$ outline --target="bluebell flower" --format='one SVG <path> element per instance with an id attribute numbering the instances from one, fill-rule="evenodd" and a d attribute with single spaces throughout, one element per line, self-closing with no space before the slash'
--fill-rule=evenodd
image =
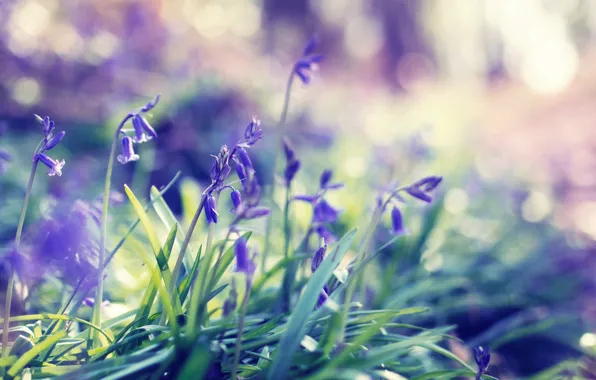
<path id="1" fill-rule="evenodd" d="M 295 177 L 300 168 L 301 164 L 299 160 L 294 160 L 290 162 L 289 162 L 284 171 L 284 179 L 287 187 L 290 184 Z"/>
<path id="2" fill-rule="evenodd" d="M 253 261 L 249 256 L 249 252 L 246 239 L 241 237 L 236 240 L 234 247 L 234 251 L 236 259 L 236 272 L 240 272 L 244 273 L 251 278 L 255 270 L 255 265 Z"/>
<path id="3" fill-rule="evenodd" d="M 328 169 L 325 169 L 321 175 L 320 180 L 320 188 L 321 190 L 332 189 L 338 189 L 343 187 L 343 183 L 336 183 L 334 184 L 330 183 L 332 178 L 333 174 L 332 170 Z"/>
<path id="4" fill-rule="evenodd" d="M 328 228 L 323 225 L 317 225 L 315 229 L 316 233 L 318 234 L 320 238 L 323 238 L 326 243 L 331 243 L 337 241 L 337 237 L 333 234 L 331 232 Z"/>
<path id="5" fill-rule="evenodd" d="M 325 257 L 325 254 L 327 249 L 327 245 L 323 245 L 316 251 L 312 258 L 311 263 L 311 270 L 313 274 L 318 268 L 323 261 Z"/>
<path id="6" fill-rule="evenodd" d="M 438 187 L 442 180 L 442 177 L 438 176 L 430 176 L 424 178 L 405 188 L 406 192 L 413 197 L 428 203 L 432 202 L 432 197 L 428 193 Z"/>
<path id="7" fill-rule="evenodd" d="M 48 151 L 55 147 L 64 137 L 65 135 L 65 131 L 62 131 L 50 138 L 45 142 L 44 146 L 46 151 Z"/>
<path id="8" fill-rule="evenodd" d="M 214 223 L 216 224 L 218 220 L 218 214 L 216 210 L 216 202 L 215 198 L 211 195 L 209 195 L 207 199 L 204 208 L 205 206 L 205 211 L 206 219 L 209 224 Z"/>
<path id="9" fill-rule="evenodd" d="M 144 105 L 139 111 L 144 113 L 149 111 L 155 107 L 159 101 L 160 100 L 160 96 L 159 93 L 156 97 Z"/>
<path id="10" fill-rule="evenodd" d="M 288 140 L 284 138 L 282 144 L 285 156 L 287 162 L 290 162 L 294 160 L 295 156 L 295 151 L 293 147 L 290 144 Z"/>
<path id="11" fill-rule="evenodd" d="M 95 303 L 95 299 L 91 297 L 87 297 L 82 301 L 83 305 L 93 308 Z M 102 303 L 102 307 L 106 307 L 110 305 L 110 301 L 108 300 L 104 300 Z"/>
<path id="12" fill-rule="evenodd" d="M 118 155 L 117 159 L 120 163 L 125 164 L 129 162 L 139 160 L 139 155 L 135 154 L 133 146 L 133 142 L 131 138 L 125 135 L 121 140 L 122 150 L 122 154 Z"/>
<path id="13" fill-rule="evenodd" d="M 135 132 L 135 136 L 132 140 L 136 143 L 142 143 L 150 140 L 157 137 L 157 135 L 155 131 L 150 125 L 145 118 L 140 115 L 141 114 L 137 114 L 132 117 L 132 124 Z"/>
<path id="14" fill-rule="evenodd" d="M 260 121 L 254 117 L 248 125 L 245 130 L 244 137 L 245 139 L 244 144 L 248 146 L 254 145 L 258 141 L 263 137 L 263 131 L 260 127 Z"/>
<path id="15" fill-rule="evenodd" d="M 316 36 L 313 36 L 307 43 L 303 51 L 302 57 L 294 64 L 293 73 L 297 75 L 304 84 L 309 84 L 311 79 L 310 74 L 318 69 L 318 65 L 323 59 L 323 55 L 313 54 L 318 44 L 318 40 Z"/>
<path id="16" fill-rule="evenodd" d="M 475 361 L 478 367 L 478 371 L 475 379 L 480 379 L 482 375 L 486 372 L 490 363 L 490 353 L 488 347 L 478 346 L 473 348 Z"/>
<path id="17" fill-rule="evenodd" d="M 316 309 L 318 309 L 325 304 L 325 303 L 329 298 L 329 289 L 327 285 L 324 285 L 324 286 L 318 297 L 317 303 L 316 305 Z"/>
<path id="18" fill-rule="evenodd" d="M 254 219 L 262 217 L 267 216 L 270 214 L 270 209 L 265 207 L 251 207 L 246 209 L 242 215 L 244 219 Z"/>
<path id="19" fill-rule="evenodd" d="M 234 211 L 240 210 L 239 209 L 242 203 L 242 199 L 241 194 L 238 190 L 233 190 L 230 195 L 234 207 Z"/>
<path id="20" fill-rule="evenodd" d="M 254 171 L 254 168 L 250 158 L 246 150 L 241 147 L 237 147 L 236 154 L 245 170 L 245 172 L 248 172 L 249 170 Z"/>
<path id="21" fill-rule="evenodd" d="M 54 160 L 48 156 L 44 153 L 40 153 L 35 156 L 37 160 L 38 160 L 51 169 L 48 173 L 49 176 L 53 176 L 56 175 L 61 176 L 62 174 L 62 169 L 65 164 L 65 160 L 60 161 L 58 160 Z"/>
<path id="22" fill-rule="evenodd" d="M 321 199 L 314 205 L 313 216 L 313 221 L 321 223 L 333 223 L 337 221 L 339 215 L 339 211 L 330 205 L 323 199 Z"/>
<path id="23" fill-rule="evenodd" d="M 293 196 L 293 198 L 291 199 L 301 201 L 313 204 L 321 197 L 319 194 L 314 194 L 316 195 L 299 195 Z"/>
<path id="24" fill-rule="evenodd" d="M 399 235 L 401 235 L 405 233 L 404 225 L 403 224 L 403 220 L 401 212 L 397 206 L 394 206 L 391 213 L 392 229 L 394 234 Z"/>
<path id="25" fill-rule="evenodd" d="M 231 170 L 230 161 L 230 152 L 227 145 L 223 145 L 220 149 L 219 155 L 214 156 L 214 162 L 211 169 L 210 174 L 212 183 L 220 185 L 223 183 L 228 176 Z"/>

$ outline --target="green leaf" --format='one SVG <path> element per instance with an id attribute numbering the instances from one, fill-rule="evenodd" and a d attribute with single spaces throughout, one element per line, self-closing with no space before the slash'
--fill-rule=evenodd
<path id="1" fill-rule="evenodd" d="M 102 329 L 95 325 L 89 322 L 79 318 L 73 317 L 66 315 L 42 313 L 44 314 L 34 314 L 19 316 L 14 316 L 9 319 L 10 322 L 19 322 L 41 320 L 53 320 L 68 321 L 77 322 L 92 328 L 100 333 L 105 336 L 110 343 L 112 340 Z M 0 324 L 2 324 L 4 320 L 0 318 Z"/>
<path id="2" fill-rule="evenodd" d="M 207 347 L 201 345 L 197 345 L 189 356 L 184 366 L 178 376 L 179 379 L 202 379 L 208 368 L 210 363 L 210 353 Z"/>
<path id="3" fill-rule="evenodd" d="M 351 245 L 357 230 L 353 229 L 344 235 L 327 256 L 307 283 L 304 292 L 300 298 L 287 324 L 287 329 L 280 341 L 276 349 L 273 357 L 273 361 L 267 376 L 268 380 L 273 380 L 285 378 L 290 367 L 294 354 L 298 348 L 303 337 L 306 333 L 306 324 L 315 306 L 321 291 L 345 255 Z"/>
<path id="4" fill-rule="evenodd" d="M 179 288 L 180 300 L 181 304 L 184 304 L 189 293 L 192 282 L 192 280 L 196 277 L 201 257 L 202 249 L 202 245 L 201 245 L 196 255 L 196 257 L 191 269 L 187 274 L 180 284 Z"/>
<path id="5" fill-rule="evenodd" d="M 13 377 L 17 376 L 20 371 L 39 354 L 56 343 L 61 339 L 67 336 L 67 331 L 61 331 L 47 337 L 43 342 L 37 344 L 32 348 L 24 354 L 17 359 L 17 360 L 10 368 L 7 372 L 7 376 Z"/>

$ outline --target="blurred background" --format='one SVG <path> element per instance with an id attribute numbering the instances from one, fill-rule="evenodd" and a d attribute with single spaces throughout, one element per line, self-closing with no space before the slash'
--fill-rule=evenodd
<path id="1" fill-rule="evenodd" d="M 115 168 L 113 190 L 128 182 L 139 196 L 149 197 L 149 185 L 164 186 L 180 169 L 185 180 L 166 195 L 167 204 L 187 222 L 211 167 L 210 157 L 222 143 L 235 141 L 253 115 L 260 117 L 266 134 L 272 136 L 281 108 L 288 75 L 309 36 L 317 33 L 325 59 L 310 85 L 295 85 L 288 117 L 288 134 L 304 161 L 297 192 L 314 192 L 313 179 L 329 167 L 348 189 L 334 193 L 329 199 L 343 210 L 343 225 L 358 225 L 373 204 L 378 190 L 395 178 L 404 184 L 433 173 L 445 177 L 439 202 L 429 210 L 414 204 L 405 211 L 410 234 L 398 260 L 388 251 L 385 271 L 369 278 L 374 306 L 427 304 L 434 309 L 434 323 L 457 324 L 456 335 L 468 342 L 488 344 L 495 350 L 494 362 L 502 379 L 530 376 L 558 365 L 563 371 L 577 363 L 595 370 L 586 353 L 596 348 L 596 259 L 596 0 L 351 0 L 252 0 L 97 0 L 1 0 L 0 13 L 0 147 L 13 155 L 10 162 L 0 159 L 0 240 L 3 246 L 13 239 L 34 149 L 42 133 L 32 114 L 49 115 L 67 135 L 52 155 L 67 161 L 62 178 L 38 175 L 28 218 L 31 222 L 51 212 L 60 199 L 94 201 L 101 195 L 110 142 L 120 117 L 161 93 L 162 101 L 149 118 L 160 137 L 139 148 L 140 162 Z M 107 288 L 124 309 L 132 302 L 128 295 L 143 286 L 128 267 L 134 259 L 124 257 Z M 42 309 L 61 302 L 43 297 L 47 284 L 23 299 L 22 309 Z M 114 242 L 133 217 L 127 206 L 116 208 Z M 255 152 L 257 168 L 273 155 L 275 138 L 267 138 Z M 306 224 L 308 209 L 296 209 L 297 217 Z M 388 229 L 377 234 L 380 242 L 387 240 Z M 418 289 L 409 284 L 415 277 Z"/>

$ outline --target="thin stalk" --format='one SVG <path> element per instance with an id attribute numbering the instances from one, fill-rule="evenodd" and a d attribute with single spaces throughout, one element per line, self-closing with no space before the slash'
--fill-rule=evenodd
<path id="1" fill-rule="evenodd" d="M 96 290 L 92 321 L 97 326 L 101 326 L 101 307 L 103 300 L 103 271 L 105 264 L 105 251 L 107 236 L 107 228 L 109 205 L 109 199 L 111 184 L 111 178 L 113 170 L 114 158 L 122 127 L 134 115 L 130 112 L 120 123 L 114 135 L 109 157 L 104 188 L 104 194 L 103 199 L 99 249 L 99 261 L 98 266 L 99 270 L 98 279 Z M 99 335 L 94 329 L 91 333 L 93 347 L 99 347 Z"/>
<path id="2" fill-rule="evenodd" d="M 294 78 L 294 72 L 292 69 L 286 85 L 286 89 L 284 97 L 284 101 L 279 121 L 276 127 L 277 133 L 277 145 L 274 150 L 274 154 L 272 162 L 272 168 L 271 181 L 269 191 L 269 196 L 272 206 L 274 205 L 275 183 L 275 174 L 277 171 L 277 162 L 282 148 L 283 140 L 285 133 L 286 121 L 290 103 L 292 86 Z M 273 214 L 268 219 L 266 224 L 265 241 L 261 264 L 262 273 L 266 273 L 266 260 L 271 247 L 271 236 L 273 224 Z M 271 207 L 271 213 L 273 213 L 275 207 Z"/>
<path id="3" fill-rule="evenodd" d="M 6 293 L 5 306 L 5 312 L 3 326 L 2 349 L 2 358 L 8 356 L 9 323 L 15 278 L 15 270 L 11 265 L 9 268 L 9 275 Z M 34 158 L 23 204 L 15 238 L 15 251 L 18 252 L 20 245 L 23 228 L 29 201 L 38 163 L 37 159 Z"/>
<path id="4" fill-rule="evenodd" d="M 286 193 L 284 209 L 284 221 L 283 225 L 284 235 L 284 259 L 288 259 L 290 256 L 291 232 L 291 226 L 289 218 L 289 214 L 291 190 L 291 186 L 289 183 L 286 187 Z M 287 312 L 290 306 L 291 298 L 291 291 L 292 285 L 295 275 L 295 263 L 291 263 L 286 268 L 282 288 L 282 311 Z"/>
<path id="5" fill-rule="evenodd" d="M 241 347 L 241 340 L 243 332 L 245 320 L 246 311 L 251 287 L 251 280 L 247 278 L 247 283 L 246 290 L 241 307 L 240 314 L 240 318 L 238 324 L 238 329 L 235 347 L 234 357 L 232 369 L 231 371 L 232 379 L 237 379 L 237 372 L 239 363 Z"/>
<path id="6" fill-rule="evenodd" d="M 190 336 L 194 336 L 197 328 L 198 314 L 201 297 L 204 289 L 206 278 L 210 264 L 211 253 L 214 229 L 214 224 L 209 224 L 205 253 L 205 261 L 202 270 L 204 275 L 199 275 L 198 281 L 201 282 L 193 284 L 191 291 L 192 295 L 189 310 L 188 321 L 189 319 L 188 327 L 191 333 Z"/>

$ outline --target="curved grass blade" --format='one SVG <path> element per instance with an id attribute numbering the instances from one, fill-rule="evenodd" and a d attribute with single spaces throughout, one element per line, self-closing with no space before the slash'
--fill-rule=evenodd
<path id="1" fill-rule="evenodd" d="M 315 306 L 321 291 L 343 258 L 350 247 L 356 233 L 357 229 L 353 229 L 344 235 L 325 259 L 307 283 L 304 292 L 300 298 L 287 324 L 287 329 L 280 341 L 278 346 L 275 351 L 270 369 L 267 376 L 268 380 L 273 380 L 285 378 L 291 365 L 292 359 L 301 342 L 303 337 L 306 333 L 306 324 Z"/>
<path id="2" fill-rule="evenodd" d="M 67 331 L 61 331 L 47 337 L 44 341 L 37 344 L 32 348 L 24 354 L 18 358 L 16 362 L 11 366 L 7 372 L 8 377 L 13 377 L 17 376 L 20 371 L 40 353 L 52 346 L 60 340 L 67 336 Z"/>
<path id="3" fill-rule="evenodd" d="M 71 321 L 80 323 L 89 327 L 97 331 L 103 335 L 110 343 L 113 340 L 99 327 L 89 322 L 79 318 L 66 315 L 58 314 L 49 314 L 45 313 L 43 314 L 32 314 L 28 315 L 11 317 L 9 320 L 11 322 L 22 322 L 26 321 L 47 320 Z M 2 323 L 4 319 L 0 319 L 0 323 Z"/>

